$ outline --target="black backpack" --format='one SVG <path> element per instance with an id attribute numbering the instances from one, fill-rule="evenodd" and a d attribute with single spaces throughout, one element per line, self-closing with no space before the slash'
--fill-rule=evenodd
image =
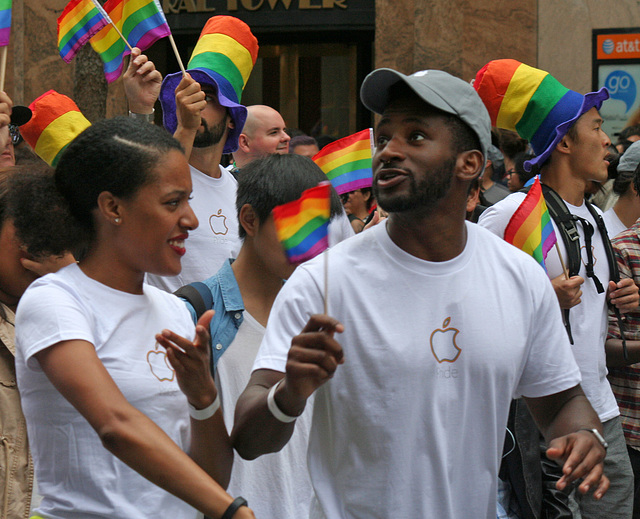
<path id="1" fill-rule="evenodd" d="M 578 274 L 581 265 L 580 238 L 576 222 L 580 221 L 584 229 L 587 258 L 587 277 L 591 278 L 600 294 L 606 289 L 594 273 L 592 251 L 590 245 L 594 230 L 590 222 L 570 213 L 564 201 L 553 189 L 546 185 L 542 184 L 542 190 L 549 213 L 558 228 L 567 252 L 567 267 L 569 271 L 569 276 L 574 276 Z M 601 236 L 606 254 L 610 274 L 609 279 L 617 283 L 620 279 L 619 271 L 603 218 L 595 209 L 591 203 L 585 200 L 586 206 L 595 221 Z M 627 360 L 627 351 L 622 319 L 618 307 L 612 306 L 618 322 L 623 346 L 624 359 Z M 565 325 L 571 344 L 573 344 L 569 314 L 569 309 L 564 309 L 564 316 Z M 528 188 L 523 191 L 528 193 Z"/>

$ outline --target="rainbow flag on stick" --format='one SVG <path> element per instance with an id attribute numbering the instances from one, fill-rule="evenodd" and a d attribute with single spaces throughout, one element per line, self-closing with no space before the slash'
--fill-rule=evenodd
<path id="1" fill-rule="evenodd" d="M 314 187 L 303 192 L 300 198 L 291 202 L 275 207 L 272 212 L 278 237 L 284 248 L 290 263 L 301 263 L 314 257 L 328 248 L 328 226 L 330 218 L 330 183 L 325 181 Z"/>
<path id="2" fill-rule="evenodd" d="M 50 165 L 55 167 L 61 155 L 68 145 L 74 138 L 91 125 L 81 112 L 73 100 L 66 96 L 51 90 L 36 99 L 29 107 L 32 111 L 33 115 L 30 121 L 20 127 L 21 134 L 27 142 L 42 159 Z"/>
<path id="3" fill-rule="evenodd" d="M 6 46 L 9 44 L 11 21 L 12 0 L 0 0 L 0 46 Z"/>
<path id="4" fill-rule="evenodd" d="M 107 0 L 103 7 L 109 18 L 118 30 L 111 25 L 107 25 L 91 38 L 90 42 L 95 51 L 99 54 L 104 64 L 105 76 L 109 84 L 119 78 L 124 68 L 124 56 L 130 53 L 129 47 L 137 47 L 144 51 L 159 39 L 171 34 L 170 29 L 158 0 Z"/>
<path id="5" fill-rule="evenodd" d="M 549 250 L 553 247 L 557 240 L 550 216 L 542 192 L 542 187 L 537 176 L 534 182 L 523 201 L 512 216 L 504 232 L 504 239 L 530 255 L 546 270 L 545 260 Z"/>
<path id="6" fill-rule="evenodd" d="M 71 61 L 78 51 L 90 38 L 104 27 L 108 22 L 100 11 L 91 0 L 71 0 L 67 5 L 58 19 L 58 46 L 60 54 L 64 61 L 68 63 Z"/>
<path id="7" fill-rule="evenodd" d="M 317 154 L 313 157 L 314 161 L 325 173 L 338 194 L 342 194 L 372 185 L 372 149 L 373 131 L 369 128 L 331 143 L 326 146 Z"/>

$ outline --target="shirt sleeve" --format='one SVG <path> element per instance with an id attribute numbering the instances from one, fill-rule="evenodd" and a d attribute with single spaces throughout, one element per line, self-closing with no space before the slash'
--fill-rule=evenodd
<path id="1" fill-rule="evenodd" d="M 92 323 L 93 319 L 80 302 L 73 294 L 62 287 L 54 284 L 47 284 L 29 288 L 22 297 L 16 313 L 16 347 L 22 354 L 28 368 L 36 371 L 40 370 L 39 363 L 32 357 L 37 353 L 60 342 L 70 340 L 84 340 L 94 344 L 95 340 Z"/>
<path id="2" fill-rule="evenodd" d="M 506 227 L 515 211 L 524 198 L 524 193 L 515 193 L 488 208 L 479 216 L 478 225 L 487 229 L 499 237 L 503 239 Z"/>
<path id="3" fill-rule="evenodd" d="M 535 311 L 528 329 L 528 351 L 519 382 L 517 386 L 514 398 L 522 396 L 535 398 L 557 393 L 571 388 L 581 383 L 581 376 L 579 368 L 575 360 L 567 334 L 562 321 L 562 313 L 557 298 L 549 281 L 543 270 L 534 265 L 530 272 L 523 274 L 530 282 Z"/>

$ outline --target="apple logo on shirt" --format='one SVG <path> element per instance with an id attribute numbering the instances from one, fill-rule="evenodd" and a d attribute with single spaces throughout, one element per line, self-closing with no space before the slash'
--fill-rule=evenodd
<path id="1" fill-rule="evenodd" d="M 222 209 L 219 209 L 217 214 L 211 215 L 209 221 L 210 226 L 214 234 L 219 235 L 226 235 L 228 231 L 228 228 L 226 224 L 226 216 L 222 214 Z"/>
<path id="2" fill-rule="evenodd" d="M 456 361 L 461 351 L 461 350 L 456 343 L 456 338 L 459 332 L 459 330 L 455 328 L 448 328 L 451 318 L 447 317 L 444 321 L 441 329 L 437 329 L 432 332 L 430 338 L 430 344 L 431 350 L 438 363 L 448 362 L 452 363 Z"/>
<path id="3" fill-rule="evenodd" d="M 156 341 L 155 349 L 148 352 L 147 355 L 147 360 L 152 374 L 160 381 L 174 381 L 175 373 L 167 358 L 166 351 L 158 345 Z"/>

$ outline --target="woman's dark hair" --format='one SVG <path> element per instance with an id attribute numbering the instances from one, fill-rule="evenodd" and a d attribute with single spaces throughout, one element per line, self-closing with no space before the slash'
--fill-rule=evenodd
<path id="1" fill-rule="evenodd" d="M 118 197 L 125 199 L 132 197 L 144 185 L 154 180 L 152 170 L 169 150 L 183 151 L 180 144 L 162 128 L 148 123 L 125 117 L 116 118 L 99 121 L 85 130 L 72 141 L 62 155 L 55 169 L 55 183 L 57 188 L 67 202 L 71 213 L 79 225 L 92 237 L 94 233 L 92 212 L 97 206 L 98 194 L 107 191 Z"/>
<path id="2" fill-rule="evenodd" d="M 305 190 L 317 186 L 319 182 L 327 181 L 326 175 L 309 157 L 293 154 L 275 154 L 252 161 L 243 168 L 239 179 L 237 192 L 236 205 L 238 216 L 242 207 L 247 203 L 254 209 L 261 224 L 268 219 L 274 207 L 290 202 L 299 198 Z M 342 205 L 335 190 L 331 186 L 331 217 L 343 213 Z M 244 228 L 240 224 L 238 233 L 242 239 L 247 235 Z"/>
<path id="3" fill-rule="evenodd" d="M 77 256 L 78 252 L 72 248 L 77 239 L 78 229 L 73 225 L 69 225 L 70 215 L 65 201 L 55 188 L 54 177 L 54 170 L 45 163 L 15 166 L 15 173 L 8 180 L 8 192 L 6 196 L 6 204 L 7 218 L 11 218 L 15 227 L 17 236 L 30 255 L 37 257 L 62 254 L 69 251 L 73 252 Z"/>

